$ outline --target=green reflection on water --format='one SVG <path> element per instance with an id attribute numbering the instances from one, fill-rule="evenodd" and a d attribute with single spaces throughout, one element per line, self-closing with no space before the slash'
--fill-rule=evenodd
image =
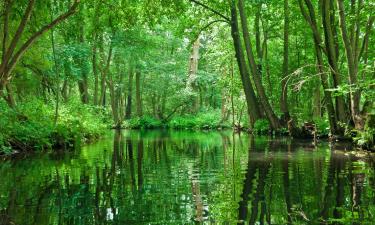
<path id="1" fill-rule="evenodd" d="M 192 224 L 197 223 L 214 224 L 235 224 L 239 223 L 252 224 L 374 224 L 375 212 L 375 189 L 374 156 L 357 157 L 333 150 L 327 145 L 323 144 L 315 149 L 309 144 L 286 139 L 271 139 L 267 137 L 253 137 L 245 134 L 239 135 L 228 132 L 123 131 L 113 133 L 98 143 L 85 147 L 79 151 L 36 155 L 20 160 L 9 160 L 0 162 L 0 224 L 40 225 L 49 224 Z"/>

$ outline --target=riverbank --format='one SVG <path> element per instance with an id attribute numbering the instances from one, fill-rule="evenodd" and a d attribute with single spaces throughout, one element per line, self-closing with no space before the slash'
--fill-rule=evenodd
<path id="1" fill-rule="evenodd" d="M 137 117 L 123 122 L 121 129 L 133 129 L 137 130 L 142 129 L 162 129 L 185 130 L 217 130 L 232 129 L 236 132 L 250 132 L 256 135 L 281 136 L 291 136 L 287 128 L 282 128 L 279 130 L 272 130 L 268 121 L 263 119 L 258 120 L 254 125 L 253 130 L 245 126 L 238 126 L 237 123 L 234 127 L 231 123 L 222 121 L 220 114 L 216 114 L 211 112 L 212 113 L 201 113 L 195 116 L 177 116 L 168 121 L 159 120 L 152 117 Z M 327 120 L 321 119 L 304 124 L 298 124 L 298 131 L 301 133 L 293 138 L 299 139 L 312 139 L 316 138 L 319 140 L 324 140 L 334 142 L 352 142 L 358 149 L 371 151 L 375 151 L 375 132 L 371 125 L 371 120 L 369 120 L 363 131 L 349 130 L 346 131 L 344 136 L 339 137 L 337 136 L 330 136 L 329 131 L 329 124 Z M 311 126 L 313 130 L 310 130 L 305 126 Z"/>
<path id="2" fill-rule="evenodd" d="M 70 149 L 82 144 L 94 142 L 98 139 L 111 127 L 112 123 L 110 112 L 107 112 L 100 108 L 88 105 L 83 105 L 76 102 L 65 103 L 60 105 L 58 117 L 56 124 L 54 123 L 55 119 L 55 109 L 53 105 L 35 99 L 23 104 L 14 109 L 7 106 L 4 102 L 0 101 L 0 155 L 10 155 L 15 153 L 47 150 L 56 149 Z M 167 120 L 161 120 L 149 116 L 137 117 L 124 121 L 121 126 L 122 129 L 148 130 L 153 129 L 188 130 L 232 130 L 233 126 L 228 120 L 224 123 L 219 111 L 215 112 L 202 112 L 195 115 L 176 116 Z M 357 147 L 361 149 L 375 151 L 373 135 L 370 128 L 368 132 L 358 132 L 354 134 L 357 136 L 347 136 L 351 141 L 355 143 Z M 256 122 L 251 132 L 257 135 L 280 136 L 290 136 L 286 128 L 276 131 L 271 131 L 268 121 L 260 119 Z M 327 122 L 323 120 L 315 121 L 316 137 L 322 140 L 327 140 L 329 128 Z M 234 132 L 249 132 L 249 127 L 235 126 Z M 336 142 L 340 140 L 334 137 L 330 140 Z"/>

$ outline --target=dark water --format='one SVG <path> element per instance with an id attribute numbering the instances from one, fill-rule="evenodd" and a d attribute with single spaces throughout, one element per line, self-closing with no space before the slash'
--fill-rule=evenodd
<path id="1" fill-rule="evenodd" d="M 36 155 L 20 160 L 12 160 L 0 161 L 0 224 L 34 225 L 65 224 L 234 224 L 240 223 L 251 224 L 375 224 L 375 177 L 374 156 L 363 154 L 359 156 L 338 151 L 326 144 L 321 144 L 317 149 L 308 144 L 285 139 L 255 138 L 248 135 L 234 135 L 230 132 L 211 132 L 125 131 L 121 133 L 114 133 L 98 143 L 86 147 L 79 151 Z"/>

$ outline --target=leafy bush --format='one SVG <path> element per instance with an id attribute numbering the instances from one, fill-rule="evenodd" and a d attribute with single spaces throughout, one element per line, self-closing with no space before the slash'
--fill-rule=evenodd
<path id="1" fill-rule="evenodd" d="M 254 124 L 254 128 L 253 129 L 255 133 L 260 134 L 267 134 L 270 130 L 270 125 L 268 120 L 264 119 L 259 119 L 261 120 L 257 120 Z"/>
<path id="2" fill-rule="evenodd" d="M 149 129 L 162 128 L 185 129 L 215 129 L 227 127 L 230 127 L 230 124 L 223 124 L 221 121 L 221 116 L 220 111 L 211 111 L 207 112 L 201 112 L 196 115 L 177 116 L 171 119 L 170 121 L 166 122 L 147 116 L 134 118 L 123 122 L 123 128 L 136 129 Z"/>
<path id="3" fill-rule="evenodd" d="M 230 127 L 230 126 L 231 125 L 222 123 L 221 115 L 220 111 L 211 111 L 207 112 L 201 112 L 196 115 L 183 116 L 179 116 L 174 118 L 168 123 L 168 127 L 176 129 L 214 129 Z"/>
<path id="4" fill-rule="evenodd" d="M 354 137 L 354 140 L 356 144 L 362 148 L 370 150 L 375 150 L 375 130 L 373 127 L 372 129 L 368 129 L 364 131 L 358 131 L 356 137 Z"/>
<path id="5" fill-rule="evenodd" d="M 353 139 L 357 145 L 364 149 L 373 150 L 375 150 L 375 114 L 368 114 L 368 117 L 363 131 L 355 131 L 356 135 Z"/>
<path id="6" fill-rule="evenodd" d="M 37 150 L 50 149 L 54 147 L 72 145 L 78 139 L 82 140 L 86 142 L 97 138 L 105 131 L 106 127 L 103 122 L 103 115 L 97 112 L 94 108 L 76 103 L 72 102 L 68 104 L 60 105 L 58 121 L 55 127 L 54 122 L 54 114 L 55 110 L 53 104 L 46 104 L 39 100 L 31 99 L 19 104 L 15 109 L 10 109 L 4 101 L 0 101 L 0 153 L 12 153 L 11 149 L 26 150 Z"/>
<path id="7" fill-rule="evenodd" d="M 314 119 L 314 121 L 315 122 L 318 135 L 322 136 L 326 136 L 328 135 L 330 131 L 330 127 L 329 122 L 327 118 L 318 118 Z"/>
<path id="8" fill-rule="evenodd" d="M 195 120 L 193 116 L 179 116 L 174 118 L 168 123 L 168 127 L 176 129 L 192 129 L 196 127 L 197 125 L 197 123 L 196 118 Z"/>

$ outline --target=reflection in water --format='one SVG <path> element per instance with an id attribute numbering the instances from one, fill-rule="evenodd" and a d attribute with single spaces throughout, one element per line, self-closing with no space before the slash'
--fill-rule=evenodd
<path id="1" fill-rule="evenodd" d="M 359 157 L 334 150 L 324 144 L 316 148 L 309 144 L 286 139 L 273 139 L 234 134 L 230 132 L 216 132 L 118 131 L 99 143 L 83 148 L 81 151 L 36 155 L 27 159 L 2 161 L 0 165 L 0 224 L 38 225 L 51 224 L 192 224 L 196 223 L 239 224 L 374 224 L 375 214 L 375 168 L 373 155 Z"/>

